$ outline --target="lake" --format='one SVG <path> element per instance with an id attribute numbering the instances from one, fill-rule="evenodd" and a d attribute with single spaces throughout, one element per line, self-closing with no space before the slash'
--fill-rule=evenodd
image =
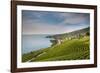
<path id="1" fill-rule="evenodd" d="M 47 38 L 45 37 L 50 35 L 22 35 L 22 54 L 26 53 L 37 50 L 44 48 L 45 48 L 49 47 L 53 44 L 49 41 L 53 38 Z"/>

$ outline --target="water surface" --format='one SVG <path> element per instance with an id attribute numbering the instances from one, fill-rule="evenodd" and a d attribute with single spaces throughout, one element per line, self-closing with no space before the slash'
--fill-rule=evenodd
<path id="1" fill-rule="evenodd" d="M 27 53 L 32 51 L 37 50 L 44 48 L 50 47 L 52 45 L 51 41 L 50 43 L 51 38 L 47 38 L 45 37 L 49 35 L 22 35 L 22 54 Z"/>

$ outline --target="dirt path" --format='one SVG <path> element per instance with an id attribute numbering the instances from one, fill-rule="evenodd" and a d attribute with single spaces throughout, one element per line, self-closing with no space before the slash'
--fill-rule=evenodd
<path id="1" fill-rule="evenodd" d="M 30 62 L 36 58 L 44 54 L 46 54 L 46 52 L 44 52 L 40 54 L 34 58 L 34 57 L 31 59 L 26 62 Z"/>

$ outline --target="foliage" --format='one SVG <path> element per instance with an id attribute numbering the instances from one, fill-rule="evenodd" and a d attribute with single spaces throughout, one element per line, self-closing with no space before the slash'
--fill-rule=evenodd
<path id="1" fill-rule="evenodd" d="M 58 44 L 51 46 L 51 47 L 39 50 L 26 54 L 25 53 L 22 57 L 22 61 L 25 62 L 31 59 L 32 59 L 31 61 L 31 62 L 36 61 L 54 61 L 69 60 L 76 60 L 89 59 L 90 58 L 90 54 L 89 49 L 90 48 L 89 45 L 89 36 L 85 36 L 87 37 L 83 37 L 79 39 L 78 38 L 70 40 L 65 40 L 65 38 L 63 43 L 62 41 L 62 43 L 58 45 Z M 35 58 L 33 59 L 31 58 Z"/>
<path id="2" fill-rule="evenodd" d="M 91 34 L 88 32 L 86 32 L 86 35 L 89 36 Z"/>

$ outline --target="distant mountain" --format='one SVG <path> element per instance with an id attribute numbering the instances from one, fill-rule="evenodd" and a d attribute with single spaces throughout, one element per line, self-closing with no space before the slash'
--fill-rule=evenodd
<path id="1" fill-rule="evenodd" d="M 77 36 L 78 35 L 83 35 L 90 31 L 90 27 L 88 27 L 86 28 L 74 31 L 68 33 L 58 34 L 50 36 L 46 36 L 49 38 L 56 38 L 61 39 L 65 37 Z"/>

